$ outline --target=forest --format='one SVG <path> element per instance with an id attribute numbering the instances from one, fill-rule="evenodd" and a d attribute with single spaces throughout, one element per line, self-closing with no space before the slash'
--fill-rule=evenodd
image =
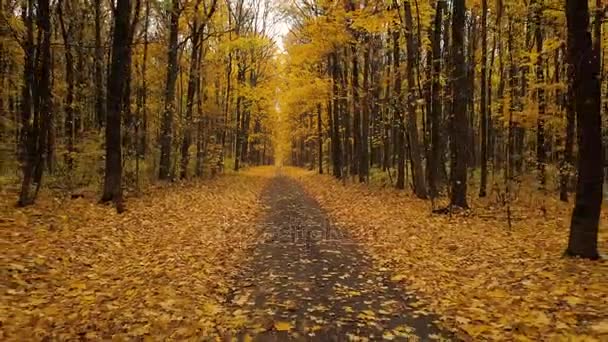
<path id="1" fill-rule="evenodd" d="M 608 137 L 608 31 L 608 2 L 595 0 L 0 0 L 0 340 L 253 340 L 258 341 L 491 340 L 601 341 L 608 338 L 608 231 L 601 223 L 608 217 L 603 203 Z"/>

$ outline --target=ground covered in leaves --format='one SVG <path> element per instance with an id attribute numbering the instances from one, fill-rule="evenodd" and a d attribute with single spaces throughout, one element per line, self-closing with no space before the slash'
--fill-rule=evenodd
<path id="1" fill-rule="evenodd" d="M 436 317 L 420 309 L 415 296 L 404 292 L 399 285 L 390 281 L 391 275 L 388 270 L 374 268 L 371 258 L 360 250 L 351 238 L 337 227 L 328 222 L 326 215 L 313 198 L 305 193 L 300 184 L 278 172 L 261 196 L 266 208 L 265 218 L 260 223 L 262 238 L 249 258 L 243 262 L 244 266 L 238 280 L 228 310 L 222 311 L 222 316 L 228 317 L 223 325 L 228 340 L 283 341 L 360 341 L 395 340 L 424 341 L 449 339 L 451 335 L 440 330 L 435 322 Z"/>
<path id="2" fill-rule="evenodd" d="M 303 184 L 308 193 L 319 202 L 334 224 L 348 231 L 375 258 L 376 268 L 388 268 L 394 273 L 392 280 L 415 292 L 430 309 L 441 316 L 441 325 L 455 332 L 457 338 L 468 340 L 602 340 L 608 340 L 608 261 L 596 262 L 563 258 L 562 254 L 566 245 L 571 207 L 546 198 L 542 201 L 546 216 L 539 210 L 539 203 L 532 198 L 525 198 L 514 205 L 514 225 L 509 229 L 500 208 L 490 208 L 488 203 L 475 203 L 473 212 L 450 215 L 432 215 L 430 203 L 390 189 L 376 189 L 361 185 L 344 184 L 329 177 L 292 169 L 288 172 Z M 602 253 L 608 252 L 608 236 L 606 228 L 601 227 L 599 244 Z"/>
<path id="3" fill-rule="evenodd" d="M 113 208 L 99 205 L 92 199 L 60 200 L 43 196 L 37 205 L 26 209 L 14 209 L 12 201 L 15 197 L 3 196 L 0 205 L 0 247 L 1 252 L 0 287 L 0 340 L 83 339 L 132 339 L 148 335 L 160 340 L 222 334 L 216 328 L 218 315 L 230 290 L 230 281 L 258 236 L 255 224 L 263 210 L 259 195 L 274 171 L 269 168 L 250 171 L 237 175 L 228 175 L 203 183 L 170 186 L 155 189 L 141 198 L 128 200 L 128 212 L 118 216 Z"/>
<path id="4" fill-rule="evenodd" d="M 118 216 L 113 208 L 97 204 L 93 198 L 65 199 L 44 195 L 35 207 L 14 209 L 12 196 L 1 195 L 0 210 L 0 340 L 138 340 L 148 338 L 163 340 L 205 339 L 277 341 L 291 340 L 354 341 L 379 340 L 531 340 L 608 341 L 608 263 L 563 258 L 571 207 L 545 197 L 522 196 L 513 206 L 513 227 L 506 225 L 503 209 L 490 201 L 473 203 L 473 211 L 448 215 L 432 215 L 430 203 L 397 191 L 342 182 L 297 169 L 258 168 L 204 182 L 157 187 L 141 197 L 127 200 L 128 212 Z M 605 228 L 600 229 L 600 252 L 608 253 L 608 235 Z"/>

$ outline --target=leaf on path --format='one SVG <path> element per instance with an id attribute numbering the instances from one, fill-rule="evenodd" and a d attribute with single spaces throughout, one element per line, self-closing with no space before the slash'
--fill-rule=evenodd
<path id="1" fill-rule="evenodd" d="M 277 321 L 279 322 L 275 322 L 274 325 L 275 330 L 280 331 L 289 331 L 293 329 L 293 327 L 292 323 L 284 321 Z"/>

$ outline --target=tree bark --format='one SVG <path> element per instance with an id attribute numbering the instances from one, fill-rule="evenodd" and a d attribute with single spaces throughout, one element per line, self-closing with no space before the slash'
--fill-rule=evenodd
<path id="1" fill-rule="evenodd" d="M 488 107 L 487 94 L 488 88 L 487 65 L 487 21 L 488 9 L 487 0 L 482 0 L 481 35 L 482 52 L 481 57 L 481 89 L 480 118 L 481 152 L 480 150 L 481 172 L 479 197 L 486 197 L 487 193 L 487 176 L 488 172 L 487 168 L 488 154 Z"/>
<path id="2" fill-rule="evenodd" d="M 393 52 L 394 94 L 393 98 L 395 99 L 393 105 L 394 117 L 396 129 L 396 134 L 395 147 L 397 154 L 397 180 L 396 185 L 397 189 L 405 189 L 405 160 L 406 156 L 405 151 L 405 125 L 402 110 L 403 101 L 402 88 L 402 80 L 400 60 L 401 56 L 400 45 L 400 32 L 399 28 L 395 28 L 392 33 L 393 43 Z M 395 5 L 396 9 L 399 10 L 398 5 Z"/>
<path id="3" fill-rule="evenodd" d="M 420 146 L 419 140 L 417 123 L 418 119 L 416 109 L 417 111 L 414 83 L 414 73 L 418 72 L 415 61 L 416 48 L 414 43 L 413 30 L 413 22 L 410 1 L 404 2 L 405 24 L 405 36 L 407 48 L 407 68 L 408 92 L 407 105 L 408 111 L 407 130 L 409 146 L 413 185 L 414 185 L 414 192 L 418 198 L 427 199 L 427 192 L 422 163 L 422 150 Z"/>
<path id="4" fill-rule="evenodd" d="M 166 180 L 171 177 L 171 153 L 173 134 L 173 118 L 175 110 L 175 96 L 178 68 L 178 36 L 180 9 L 178 0 L 173 0 L 170 15 L 167 70 L 166 85 L 164 95 L 164 110 L 161 122 L 161 148 L 159 168 L 159 179 Z"/>
<path id="5" fill-rule="evenodd" d="M 102 45 L 101 8 L 101 0 L 94 0 L 95 24 L 95 44 L 94 65 L 95 73 L 94 71 L 95 94 L 95 108 L 96 122 L 99 128 L 103 127 L 106 115 L 105 110 L 103 82 L 103 59 L 104 57 Z"/>
<path id="6" fill-rule="evenodd" d="M 546 104 L 544 84 L 545 80 L 544 71 L 544 57 L 542 52 L 543 48 L 542 17 L 543 4 L 542 0 L 537 0 L 534 4 L 534 18 L 536 49 L 538 54 L 536 66 L 537 88 L 538 113 L 537 124 L 537 152 L 537 166 L 538 178 L 540 189 L 544 191 L 546 187 L 546 161 L 545 122 Z"/>
<path id="7" fill-rule="evenodd" d="M 598 51 L 594 50 L 589 29 L 589 10 L 587 1 L 566 0 L 566 13 L 568 33 L 568 52 L 571 75 L 570 79 L 574 90 L 574 103 L 577 121 L 579 154 L 578 163 L 578 176 L 575 206 L 572 215 L 568 246 L 566 251 L 566 255 L 598 260 L 599 254 L 597 248 L 598 228 L 603 194 L 602 190 L 603 180 L 603 162 L 601 132 L 601 98 L 600 65 Z"/>
<path id="8" fill-rule="evenodd" d="M 432 48 L 432 69 L 431 111 L 430 115 L 431 131 L 431 156 L 429 164 L 429 188 L 432 197 L 438 196 L 439 190 L 439 182 L 440 164 L 443 159 L 443 140 L 441 135 L 442 127 L 442 112 L 443 112 L 441 95 L 442 91 L 441 81 L 442 65 L 441 43 L 443 24 L 443 12 L 447 6 L 445 0 L 438 0 L 436 7 L 434 26 Z"/>
<path id="9" fill-rule="evenodd" d="M 130 60 L 130 42 L 129 33 L 131 5 L 129 0 L 117 0 L 114 22 L 112 45 L 112 55 L 108 80 L 107 99 L 106 148 L 106 165 L 103 196 L 100 201 L 104 202 L 114 201 L 118 212 L 123 211 L 122 184 L 121 115 L 124 103 L 124 95 L 129 67 L 127 64 Z"/>
<path id="10" fill-rule="evenodd" d="M 452 54 L 453 61 L 452 65 L 453 99 L 453 113 L 451 117 L 451 139 L 450 143 L 451 149 L 451 205 L 463 208 L 468 208 L 467 199 L 467 144 L 462 142 L 467 140 L 467 134 L 468 128 L 466 110 L 467 103 L 466 92 L 462 90 L 467 88 L 466 69 L 464 51 L 464 40 L 465 18 L 466 9 L 465 6 L 465 0 L 454 0 L 453 7 L 452 32 Z"/>

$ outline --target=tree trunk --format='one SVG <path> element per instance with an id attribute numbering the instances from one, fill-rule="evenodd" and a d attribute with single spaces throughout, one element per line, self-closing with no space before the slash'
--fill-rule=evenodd
<path id="1" fill-rule="evenodd" d="M 545 120 L 546 104 L 544 84 L 545 77 L 543 68 L 544 66 L 544 57 L 542 53 L 543 47 L 542 18 L 543 3 L 542 0 L 537 0 L 534 4 L 534 18 L 536 49 L 538 54 L 536 66 L 537 88 L 538 113 L 537 124 L 537 152 L 537 168 L 539 184 L 541 190 L 544 191 L 546 187 L 546 157 L 545 134 Z"/>
<path id="2" fill-rule="evenodd" d="M 95 107 L 96 123 L 100 129 L 104 124 L 106 115 L 105 110 L 103 82 L 103 59 L 104 57 L 102 45 L 101 9 L 101 0 L 94 0 L 95 22 L 95 42 L 94 67 L 95 71 L 94 75 L 95 91 Z"/>
<path id="3" fill-rule="evenodd" d="M 364 57 L 363 61 L 364 65 L 363 76 L 363 89 L 361 101 L 362 112 L 361 129 L 361 139 L 359 167 L 359 180 L 361 183 L 366 182 L 369 177 L 369 167 L 370 163 L 369 159 L 369 147 L 370 105 L 369 99 L 370 97 L 370 49 L 370 43 L 369 38 L 367 35 L 364 40 Z"/>
<path id="4" fill-rule="evenodd" d="M 571 0 L 566 0 L 566 12 L 568 35 L 569 60 L 571 75 L 570 79 L 575 93 L 573 98 L 577 121 L 579 154 L 578 163 L 578 178 L 575 205 L 572 217 L 568 246 L 566 251 L 566 255 L 594 259 L 599 259 L 597 247 L 598 231 L 602 199 L 603 171 L 603 162 L 601 132 L 601 98 L 600 65 L 598 53 L 593 47 L 589 30 L 589 10 L 587 1 Z"/>
<path id="5" fill-rule="evenodd" d="M 331 141 L 332 151 L 333 173 L 334 177 L 338 178 L 342 178 L 342 153 L 340 137 L 340 125 L 341 121 L 340 116 L 340 93 L 339 89 L 340 69 L 337 53 L 333 52 L 330 57 L 330 67 L 332 71 L 333 87 L 333 99 L 332 112 L 333 116 L 332 123 L 333 123 L 332 128 Z"/>
<path id="6" fill-rule="evenodd" d="M 487 96 L 488 88 L 487 65 L 487 19 L 488 11 L 487 0 L 482 0 L 481 35 L 482 52 L 481 57 L 481 88 L 480 119 L 481 151 L 480 157 L 481 165 L 481 173 L 479 197 L 486 197 L 487 193 L 487 176 L 488 172 L 487 168 L 488 154 L 488 105 Z"/>
<path id="7" fill-rule="evenodd" d="M 443 13 L 447 3 L 443 0 L 438 0 L 436 7 L 432 47 L 433 68 L 432 73 L 431 108 L 430 118 L 431 128 L 431 156 L 429 164 L 429 185 L 432 198 L 439 194 L 439 182 L 440 164 L 443 159 L 443 140 L 441 135 L 442 117 L 443 112 L 441 95 L 442 93 L 441 79 L 442 65 L 441 42 L 443 23 Z"/>
<path id="8" fill-rule="evenodd" d="M 164 96 L 164 110 L 161 122 L 161 148 L 159 168 L 159 179 L 166 180 L 171 177 L 171 151 L 173 135 L 173 118 L 175 110 L 175 88 L 177 80 L 178 68 L 178 25 L 180 13 L 179 1 L 173 0 L 173 3 L 170 15 L 168 56 L 166 84 Z"/>
<path id="9" fill-rule="evenodd" d="M 465 7 L 465 0 L 454 0 L 453 7 L 452 34 L 452 45 L 453 61 L 452 65 L 453 99 L 453 113 L 451 117 L 451 139 L 450 143 L 451 151 L 451 205 L 463 208 L 468 208 L 467 199 L 467 144 L 462 142 L 467 140 L 467 119 L 466 110 L 467 100 L 466 91 L 461 91 L 467 87 L 466 71 L 464 51 Z"/>
<path id="10" fill-rule="evenodd" d="M 39 0 L 36 12 L 36 20 L 39 32 L 38 36 L 37 47 L 34 49 L 34 34 L 33 30 L 34 16 L 34 2 L 30 0 L 21 8 L 25 10 L 23 14 L 26 26 L 26 53 L 33 53 L 25 60 L 24 77 L 23 120 L 27 119 L 28 123 L 24 122 L 25 138 L 24 136 L 26 158 L 23 167 L 24 173 L 18 205 L 25 206 L 34 203 L 41 185 L 47 152 L 49 132 L 52 118 L 52 97 L 50 76 L 51 72 L 51 54 L 50 47 L 51 41 L 50 5 L 48 0 Z M 33 121 L 30 126 L 32 103 L 34 116 Z M 35 189 L 32 194 L 31 184 L 35 185 Z M 34 60 L 34 55 L 39 57 Z"/>
<path id="11" fill-rule="evenodd" d="M 351 76 L 351 85 L 353 100 L 353 106 L 352 104 L 353 112 L 352 116 L 353 118 L 353 143 L 354 147 L 351 165 L 351 174 L 355 175 L 359 173 L 360 155 L 361 157 L 363 145 L 361 141 L 361 107 L 359 90 L 359 58 L 356 43 L 351 44 L 352 71 Z"/>
<path id="12" fill-rule="evenodd" d="M 405 34 L 407 49 L 407 67 L 408 93 L 407 104 L 408 112 L 407 129 L 412 173 L 412 177 L 414 188 L 414 192 L 418 198 L 427 199 L 427 191 L 424 176 L 422 161 L 422 149 L 420 148 L 417 124 L 416 102 L 414 84 L 414 73 L 418 72 L 415 61 L 416 48 L 414 43 L 413 30 L 413 23 L 410 2 L 408 1 L 404 3 L 405 21 Z"/>
<path id="13" fill-rule="evenodd" d="M 124 95 L 129 67 L 127 64 L 130 60 L 130 47 L 129 20 L 131 8 L 130 0 L 117 0 L 116 9 L 114 19 L 114 26 L 112 44 L 112 54 L 110 72 L 108 79 L 107 100 L 106 145 L 106 166 L 104 184 L 104 190 L 101 201 L 103 202 L 114 201 L 118 212 L 123 211 L 122 194 L 122 162 L 121 139 L 121 111 L 123 108 Z"/>
<path id="14" fill-rule="evenodd" d="M 63 7 L 63 1 L 59 0 L 57 7 L 58 15 L 64 45 L 65 63 L 65 72 L 67 91 L 64 105 L 65 107 L 65 124 L 66 146 L 67 152 L 65 158 L 66 165 L 69 171 L 73 169 L 73 157 L 75 133 L 74 110 L 74 90 L 75 86 L 74 71 L 74 60 L 72 52 L 71 39 L 73 32 L 70 24 L 70 30 L 67 29 L 65 23 Z"/>
<path id="15" fill-rule="evenodd" d="M 320 103 L 317 106 L 317 136 L 318 142 L 317 140 L 318 146 L 318 168 L 319 174 L 323 174 L 323 144 L 322 121 L 322 107 Z"/>
<path id="16" fill-rule="evenodd" d="M 402 111 L 403 100 L 402 91 L 402 80 L 400 60 L 401 56 L 400 47 L 400 32 L 399 28 L 395 28 L 392 33 L 393 43 L 393 50 L 394 96 L 393 110 L 396 129 L 395 149 L 397 150 L 397 180 L 396 185 L 397 189 L 405 189 L 405 126 Z"/>
<path id="17" fill-rule="evenodd" d="M 199 27 L 198 18 L 195 18 L 192 27 L 191 33 L 192 41 L 192 45 L 190 53 L 190 65 L 187 94 L 186 109 L 184 124 L 185 125 L 184 130 L 181 147 L 181 158 L 180 179 L 186 179 L 188 175 L 189 157 L 189 150 L 192 143 L 193 120 L 193 112 L 195 97 L 197 92 L 201 62 L 198 58 L 201 47 L 201 35 L 203 31 L 203 27 Z M 195 7 L 195 13 L 198 13 L 198 3 Z"/>

